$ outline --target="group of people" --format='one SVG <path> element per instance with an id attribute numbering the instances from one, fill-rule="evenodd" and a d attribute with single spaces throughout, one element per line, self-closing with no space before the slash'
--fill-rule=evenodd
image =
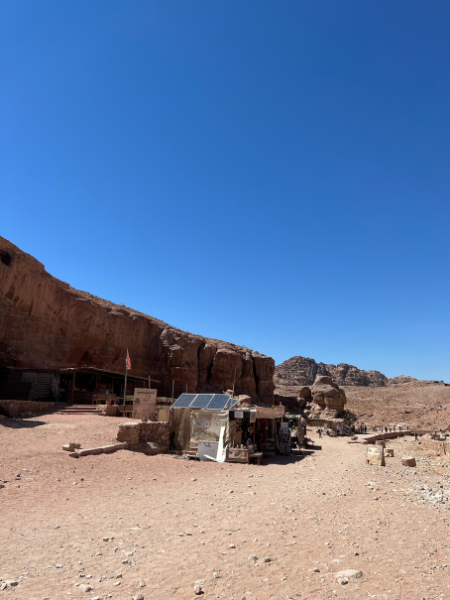
<path id="1" fill-rule="evenodd" d="M 393 427 L 389 427 L 385 426 L 383 431 L 383 427 L 380 427 L 379 429 L 379 433 L 383 434 L 384 433 L 388 433 L 394 432 L 397 430 L 397 426 L 395 425 L 391 426 Z M 398 431 L 402 431 L 402 427 L 400 425 L 398 428 Z M 406 426 L 406 430 L 409 430 L 409 426 Z"/>
<path id="2" fill-rule="evenodd" d="M 323 429 L 321 428 L 323 427 L 319 427 L 316 429 L 316 433 L 318 433 L 320 439 L 321 437 L 322 439 L 322 433 L 324 433 L 325 432 L 327 436 L 332 437 L 336 436 L 336 432 L 329 428 Z"/>

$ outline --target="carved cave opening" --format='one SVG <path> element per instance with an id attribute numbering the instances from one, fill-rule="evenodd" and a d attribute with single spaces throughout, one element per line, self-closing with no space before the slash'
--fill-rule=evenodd
<path id="1" fill-rule="evenodd" d="M 11 262 L 11 258 L 10 254 L 6 251 L 4 250 L 0 250 L 0 259 L 3 264 L 7 266 L 9 266 Z"/>

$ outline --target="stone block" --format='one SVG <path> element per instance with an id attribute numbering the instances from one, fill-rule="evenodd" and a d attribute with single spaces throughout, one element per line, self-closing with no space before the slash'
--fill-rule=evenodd
<path id="1" fill-rule="evenodd" d="M 103 446 L 102 447 L 102 452 L 105 453 L 110 453 L 114 452 L 118 450 L 124 449 L 128 446 L 127 445 L 124 441 L 123 443 L 119 443 L 111 445 Z"/>
<path id="2" fill-rule="evenodd" d="M 79 450 L 78 452 L 79 456 L 93 455 L 97 455 L 102 454 L 103 451 L 101 447 L 96 448 L 87 449 Z"/>

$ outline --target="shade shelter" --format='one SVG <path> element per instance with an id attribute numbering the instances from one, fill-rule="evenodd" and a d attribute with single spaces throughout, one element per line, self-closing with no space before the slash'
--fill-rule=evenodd
<path id="1" fill-rule="evenodd" d="M 191 435 L 192 431 L 191 418 L 194 412 L 194 418 L 199 413 L 207 413 L 199 419 L 204 421 L 204 427 L 206 431 L 208 421 L 213 424 L 214 419 L 221 420 L 221 414 L 233 407 L 240 400 L 228 394 L 193 394 L 185 393 L 178 398 L 171 407 L 171 415 L 170 419 L 171 427 L 171 438 L 175 450 L 182 450 L 187 451 L 197 449 L 196 439 L 191 445 Z M 214 429 L 213 425 L 210 426 Z"/>
<path id="2" fill-rule="evenodd" d="M 207 444 L 211 455 L 219 447 L 220 435 L 226 454 L 227 460 L 246 462 L 244 455 L 250 445 L 256 451 L 269 455 L 274 454 L 278 443 L 278 427 L 284 415 L 285 407 L 239 406 L 239 399 L 226 394 L 184 394 L 171 406 L 171 431 L 173 447 L 177 450 L 182 450 L 186 452 L 204 454 L 203 443 Z"/>

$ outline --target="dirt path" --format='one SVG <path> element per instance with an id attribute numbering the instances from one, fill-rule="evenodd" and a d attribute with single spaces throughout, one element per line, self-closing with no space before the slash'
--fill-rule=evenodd
<path id="1" fill-rule="evenodd" d="M 148 457 L 126 451 L 74 460 L 60 449 L 63 442 L 80 441 L 85 446 L 109 442 L 115 436 L 119 420 L 99 417 L 51 415 L 27 421 L 26 427 L 10 428 L 0 425 L 0 479 L 5 487 L 0 490 L 0 579 L 20 581 L 18 586 L 0 591 L 0 598 L 38 600 L 110 598 L 126 600 L 141 593 L 145 599 L 193 599 L 196 581 L 203 587 L 205 599 L 245 600 L 282 599 L 375 598 L 410 599 L 450 598 L 449 504 L 436 505 L 422 498 L 414 486 L 427 485 L 438 491 L 450 487 L 443 475 L 426 466 L 410 469 L 400 466 L 401 449 L 411 443 L 402 440 L 391 443 L 397 453 L 386 468 L 369 467 L 364 464 L 365 447 L 359 444 L 349 444 L 347 438 L 321 440 L 322 448 L 309 456 L 280 459 L 261 467 L 186 461 L 167 456 Z M 364 575 L 341 586 L 335 574 L 344 569 L 358 569 Z M 81 583 L 95 588 L 85 593 L 74 584 Z"/>

